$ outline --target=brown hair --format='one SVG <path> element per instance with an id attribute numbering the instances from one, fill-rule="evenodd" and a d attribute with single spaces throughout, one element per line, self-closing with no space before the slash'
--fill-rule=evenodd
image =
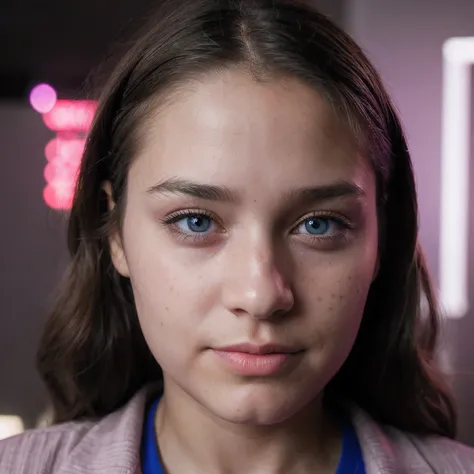
<path id="1" fill-rule="evenodd" d="M 210 71 L 245 65 L 259 81 L 279 75 L 299 78 L 325 95 L 341 118 L 347 121 L 372 165 L 377 178 L 379 215 L 382 229 L 379 273 L 370 290 L 360 331 L 350 355 L 327 389 L 328 393 L 340 394 L 353 400 L 379 421 L 411 432 L 440 434 L 453 437 L 455 433 L 455 412 L 449 392 L 434 364 L 439 314 L 424 261 L 417 240 L 417 200 L 411 161 L 400 122 L 375 70 L 353 40 L 325 17 L 303 2 L 295 0 L 172 0 L 164 3 L 113 72 L 102 94 L 85 149 L 70 217 L 68 238 L 71 262 L 43 334 L 38 355 L 39 370 L 51 394 L 57 422 L 87 417 L 101 417 L 119 408 L 143 385 L 161 378 L 160 368 L 148 349 L 139 326 L 130 281 L 118 274 L 111 263 L 108 242 L 110 229 L 119 226 L 124 210 L 128 168 L 140 142 L 139 130 L 158 102 L 188 80 Z M 110 213 L 101 186 L 106 181 L 110 181 L 116 206 Z M 420 306 L 422 296 L 428 301 L 428 313 L 422 317 Z"/>

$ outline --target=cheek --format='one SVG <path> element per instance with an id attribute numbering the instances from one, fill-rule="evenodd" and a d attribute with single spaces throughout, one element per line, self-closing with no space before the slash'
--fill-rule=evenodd
<path id="1" fill-rule="evenodd" d="M 137 211 L 135 216 L 130 215 L 129 219 L 124 222 L 124 247 L 138 311 L 143 318 L 159 319 L 164 320 L 181 313 L 184 308 L 197 305 L 196 297 L 203 294 L 203 290 L 206 286 L 203 269 L 189 261 L 185 254 L 178 251 L 171 244 L 171 239 L 163 239 L 163 230 L 158 228 L 159 224 L 151 222 L 146 216 L 140 216 Z"/>
<path id="2" fill-rule="evenodd" d="M 299 290 L 299 295 L 307 295 L 303 300 L 303 313 L 307 318 L 306 323 L 315 345 L 331 353 L 339 351 L 346 352 L 351 348 L 357 334 L 364 311 L 368 292 L 370 288 L 376 263 L 376 250 L 368 253 L 358 251 L 334 256 L 320 263 L 318 270 L 306 268 L 303 288 Z"/>
<path id="3" fill-rule="evenodd" d="M 327 335 L 333 334 L 341 332 L 348 333 L 356 332 L 361 320 L 365 305 L 367 292 L 370 285 L 370 279 L 364 285 L 358 278 L 357 274 L 347 274 L 336 279 L 332 280 L 329 275 L 326 275 L 327 280 L 313 291 L 314 296 L 308 303 L 314 309 L 306 311 L 306 314 L 310 315 L 315 327 L 326 333 L 325 340 L 331 340 L 331 337 L 327 338 Z"/>
<path id="4" fill-rule="evenodd" d="M 196 343 L 196 331 L 204 314 L 208 314 L 214 300 L 214 286 L 207 276 L 209 272 L 201 266 L 190 263 L 188 259 L 180 258 L 179 252 L 172 252 L 163 247 L 163 240 L 149 238 L 154 234 L 152 228 L 137 233 L 136 228 L 125 236 L 125 251 L 140 325 L 146 341 L 152 353 L 164 370 L 176 370 L 180 367 L 188 365 L 193 354 Z"/>
<path id="5" fill-rule="evenodd" d="M 157 255 L 150 255 L 139 264 L 129 260 L 130 273 L 137 309 L 144 317 L 164 320 L 172 318 L 175 322 L 186 321 L 193 317 L 193 314 L 201 313 L 211 306 L 213 299 L 210 297 L 213 293 L 214 286 L 206 274 L 205 268 L 197 268 L 190 265 L 184 264 L 166 252 L 157 252 Z"/>
<path id="6" fill-rule="evenodd" d="M 323 299 L 323 303 L 328 320 L 328 330 L 335 336 L 329 340 L 341 342 L 346 337 L 352 343 L 357 333 L 364 311 L 368 290 L 370 287 L 371 280 L 370 276 L 356 272 L 344 275 L 332 289 L 327 293 L 326 298 Z"/>
<path id="7" fill-rule="evenodd" d="M 186 364 L 187 357 L 183 347 L 191 347 L 193 340 L 193 310 L 195 306 L 192 295 L 194 291 L 192 283 L 185 279 L 178 280 L 174 274 L 167 272 L 168 266 L 161 260 L 148 259 L 145 264 L 138 267 L 129 264 L 131 279 L 139 322 L 148 347 L 164 371 L 173 370 Z"/>

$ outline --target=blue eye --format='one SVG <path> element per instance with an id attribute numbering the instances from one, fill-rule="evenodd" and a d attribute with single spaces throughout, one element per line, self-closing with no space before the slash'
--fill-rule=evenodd
<path id="1" fill-rule="evenodd" d="M 314 217 L 306 219 L 298 226 L 298 233 L 308 233 L 312 235 L 325 235 L 334 231 L 333 227 L 337 224 L 335 222 L 333 219 Z"/>
<path id="2" fill-rule="evenodd" d="M 213 222 L 211 218 L 204 215 L 196 214 L 188 215 L 176 220 L 175 223 L 184 233 L 204 233 L 208 231 L 211 227 Z"/>

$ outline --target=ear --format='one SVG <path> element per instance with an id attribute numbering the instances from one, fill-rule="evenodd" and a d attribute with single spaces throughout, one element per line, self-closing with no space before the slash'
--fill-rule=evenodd
<path id="1" fill-rule="evenodd" d="M 108 237 L 109 243 L 109 249 L 112 262 L 118 273 L 125 277 L 130 277 L 128 265 L 125 253 L 121 234 L 119 228 L 114 228 Z M 112 187 L 110 181 L 103 182 L 102 188 L 107 197 L 108 211 L 112 212 L 115 207 L 115 203 L 112 194 Z"/>

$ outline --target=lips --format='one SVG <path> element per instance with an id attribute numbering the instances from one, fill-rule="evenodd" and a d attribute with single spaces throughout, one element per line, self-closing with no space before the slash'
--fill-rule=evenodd
<path id="1" fill-rule="evenodd" d="M 276 344 L 257 345 L 249 343 L 244 343 L 213 349 L 214 353 L 223 364 L 227 368 L 240 375 L 253 376 L 267 376 L 277 374 L 290 365 L 298 360 L 302 351 L 293 347 Z"/>
<path id="2" fill-rule="evenodd" d="M 239 344 L 217 348 L 216 350 L 224 352 L 238 352 L 243 353 L 260 355 L 273 354 L 294 354 L 301 351 L 299 349 L 289 346 L 278 344 L 266 344 L 260 345 L 249 343 L 243 343 Z"/>

